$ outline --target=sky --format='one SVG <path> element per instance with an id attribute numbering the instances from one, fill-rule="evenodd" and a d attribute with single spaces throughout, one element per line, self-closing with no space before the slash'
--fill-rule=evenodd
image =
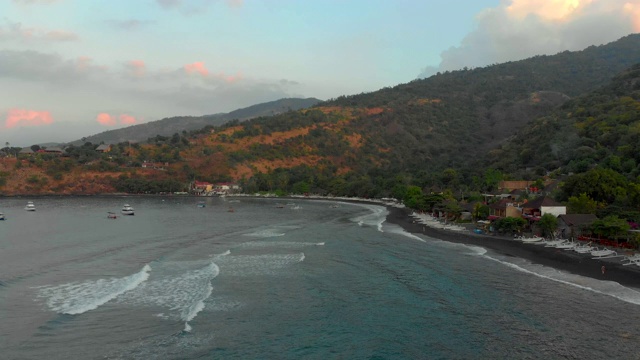
<path id="1" fill-rule="evenodd" d="M 51 142 L 68 142 L 105 131 L 174 116 L 215 114 L 287 97 L 314 97 L 324 100 L 340 96 L 368 92 L 430 76 L 439 71 L 478 67 L 608 43 L 640 30 L 640 0 L 0 0 L 0 145 L 23 146 Z"/>

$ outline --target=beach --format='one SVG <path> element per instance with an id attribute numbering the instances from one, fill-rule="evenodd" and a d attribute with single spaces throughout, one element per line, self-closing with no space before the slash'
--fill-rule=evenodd
<path id="1" fill-rule="evenodd" d="M 622 260 L 624 256 L 602 259 L 593 259 L 590 254 L 579 254 L 575 252 L 532 244 L 527 244 L 517 240 L 505 237 L 478 234 L 467 232 L 461 232 L 432 228 L 418 222 L 411 216 L 412 210 L 407 208 L 400 208 L 392 206 L 387 206 L 389 213 L 387 222 L 401 226 L 405 231 L 415 234 L 421 234 L 438 239 L 451 242 L 477 246 L 508 256 L 512 256 L 522 258 L 534 263 L 550 267 L 575 274 L 600 280 L 613 281 L 625 286 L 640 289 L 640 266 L 634 265 L 624 266 Z M 626 250 L 620 249 L 617 255 L 625 255 Z M 603 275 L 602 266 L 606 267 Z"/>

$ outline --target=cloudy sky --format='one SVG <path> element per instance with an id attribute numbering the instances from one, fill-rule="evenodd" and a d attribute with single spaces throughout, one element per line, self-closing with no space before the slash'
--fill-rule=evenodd
<path id="1" fill-rule="evenodd" d="M 440 71 L 480 66 L 607 43 L 640 30 L 640 0 L 0 0 L 0 145 L 26 146 L 38 143 L 71 141 L 107 130 L 179 115 L 199 115 L 223 112 L 285 97 L 316 97 L 322 99 L 371 91 L 428 76 Z"/>

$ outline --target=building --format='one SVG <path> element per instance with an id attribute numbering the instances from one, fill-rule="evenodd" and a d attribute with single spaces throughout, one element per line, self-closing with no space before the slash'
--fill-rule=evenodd
<path id="1" fill-rule="evenodd" d="M 194 181 L 192 187 L 193 192 L 197 193 L 195 194 L 206 195 L 212 193 L 214 185 L 210 183 L 201 181 Z"/>
<path id="2" fill-rule="evenodd" d="M 542 216 L 546 214 L 551 214 L 555 216 L 562 215 L 566 214 L 566 206 L 557 203 L 550 198 L 544 196 L 531 201 L 527 202 L 522 205 L 522 213 L 523 217 L 528 218 L 535 220 Z"/>
<path id="3" fill-rule="evenodd" d="M 489 204 L 490 212 L 489 220 L 494 220 L 499 218 L 510 217 L 522 217 L 522 209 L 517 206 L 511 199 L 503 199 L 499 201 L 490 205 Z"/>
<path id="4" fill-rule="evenodd" d="M 108 144 L 100 144 L 96 149 L 97 152 L 104 153 L 110 152 L 112 149 L 112 145 Z"/>
<path id="5" fill-rule="evenodd" d="M 598 219 L 595 215 L 591 214 L 564 214 L 558 216 L 558 230 L 562 238 L 575 238 L 591 232 L 588 230 L 592 223 Z"/>

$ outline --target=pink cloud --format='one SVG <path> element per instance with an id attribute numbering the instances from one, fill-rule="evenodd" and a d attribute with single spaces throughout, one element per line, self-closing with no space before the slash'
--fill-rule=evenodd
<path id="1" fill-rule="evenodd" d="M 205 66 L 203 62 L 195 62 L 193 63 L 184 65 L 184 69 L 188 74 L 197 73 L 205 77 L 209 75 L 209 71 Z"/>
<path id="2" fill-rule="evenodd" d="M 636 31 L 640 31 L 640 4 L 628 3 L 627 2 L 624 6 L 624 10 L 632 19 L 634 26 L 634 30 Z"/>
<path id="3" fill-rule="evenodd" d="M 133 116 L 126 114 L 121 114 L 119 117 L 121 125 L 122 124 L 131 125 L 137 123 L 137 119 Z"/>
<path id="4" fill-rule="evenodd" d="M 53 119 L 49 111 L 41 111 L 21 109 L 10 109 L 7 114 L 5 122 L 5 128 L 11 128 L 19 126 L 36 126 L 47 125 L 53 123 Z"/>
<path id="5" fill-rule="evenodd" d="M 222 76 L 226 82 L 230 84 L 235 83 L 243 79 L 243 77 L 241 73 L 236 73 L 236 75 L 234 75 Z"/>
<path id="6" fill-rule="evenodd" d="M 126 66 L 127 66 L 131 73 L 134 77 L 144 77 L 146 70 L 146 65 L 144 61 L 142 60 L 132 60 L 128 62 L 127 62 Z"/>
<path id="7" fill-rule="evenodd" d="M 128 125 L 132 125 L 138 122 L 135 117 L 127 114 L 121 114 L 118 116 L 112 115 L 108 113 L 101 113 L 97 115 L 96 121 L 105 126 L 114 126 L 118 124 Z"/>
<path id="8" fill-rule="evenodd" d="M 116 121 L 115 117 L 107 113 L 101 113 L 97 115 L 96 121 L 99 123 L 104 126 L 112 126 L 116 125 Z"/>

